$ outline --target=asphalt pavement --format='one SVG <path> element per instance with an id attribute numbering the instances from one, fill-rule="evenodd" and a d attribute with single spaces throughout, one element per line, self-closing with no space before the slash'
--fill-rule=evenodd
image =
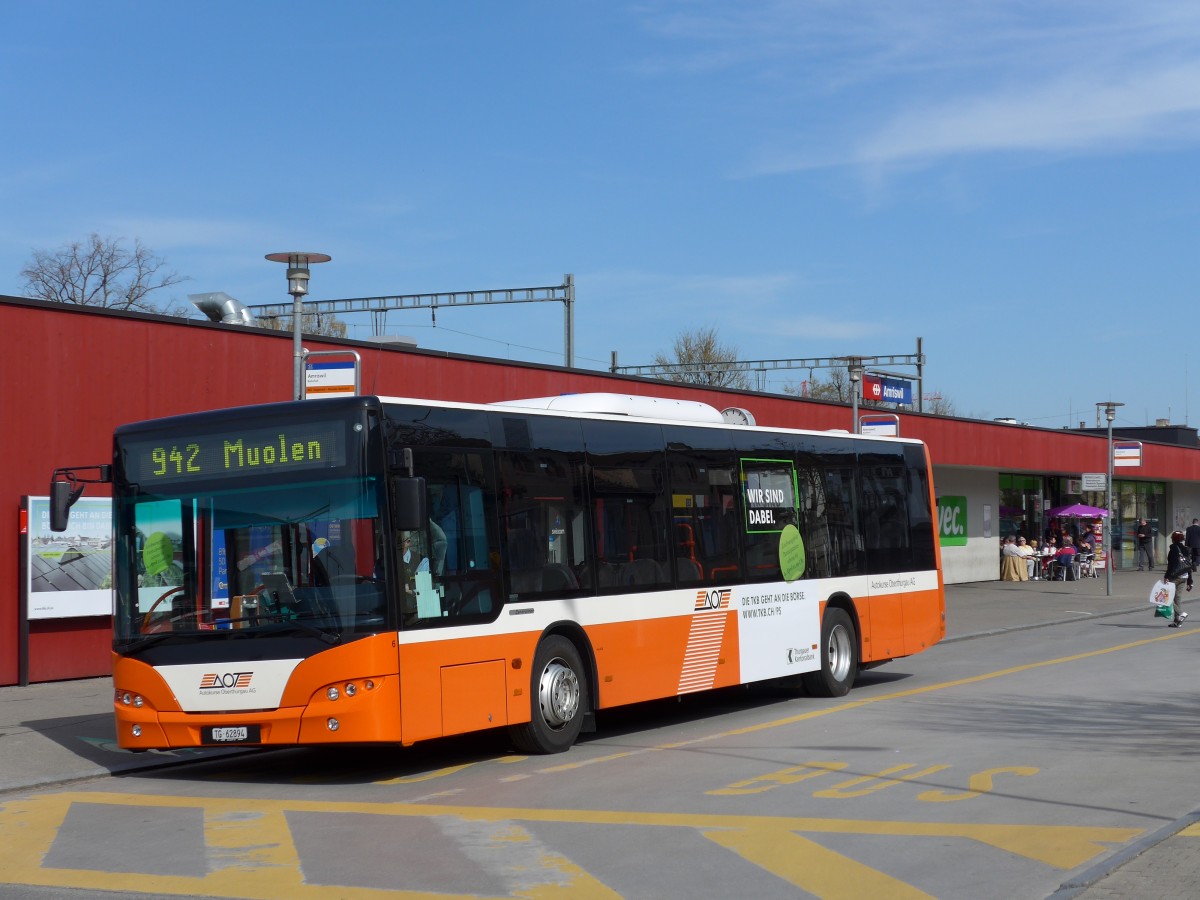
<path id="1" fill-rule="evenodd" d="M 143 770 L 241 750 L 196 750 L 134 754 L 117 748 L 112 711 L 113 688 L 110 677 L 0 688 L 0 804 L 4 795 L 112 774 Z M 1150 615 L 1147 599 L 1153 576 L 1140 572 L 1113 572 L 1111 595 L 1104 573 L 1076 582 L 978 582 L 947 587 L 947 641 L 957 641 L 1097 617 L 1134 614 Z M 1053 900 L 1113 900 L 1136 897 L 1195 897 L 1200 879 L 1200 814 L 1199 810 L 1149 835 L 1076 877 L 1053 895 Z M 1200 628 L 1200 611 L 1191 620 Z"/>

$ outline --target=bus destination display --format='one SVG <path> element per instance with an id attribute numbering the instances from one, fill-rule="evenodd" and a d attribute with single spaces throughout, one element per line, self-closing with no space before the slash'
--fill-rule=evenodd
<path id="1" fill-rule="evenodd" d="M 132 481 L 147 484 L 181 480 L 335 468 L 345 464 L 345 425 L 339 421 L 304 424 L 291 424 L 268 428 L 239 428 L 226 431 L 158 440 L 127 440 L 122 442 L 128 478 Z"/>

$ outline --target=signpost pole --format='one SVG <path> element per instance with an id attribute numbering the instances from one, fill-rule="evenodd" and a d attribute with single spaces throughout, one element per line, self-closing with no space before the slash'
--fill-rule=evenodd
<path id="1" fill-rule="evenodd" d="M 864 369 L 860 359 L 856 357 L 850 357 L 848 367 L 852 404 L 852 433 L 859 434 L 858 410 L 859 406 L 859 395 Z"/>
<path id="2" fill-rule="evenodd" d="M 1113 458 L 1113 442 L 1112 429 L 1117 407 L 1124 405 L 1123 403 L 1108 401 L 1096 405 L 1104 407 L 1105 416 L 1107 421 L 1107 458 L 1106 509 L 1108 514 L 1104 519 L 1106 558 L 1106 596 L 1112 596 L 1112 572 L 1115 561 L 1115 556 L 1112 541 L 1113 529 L 1112 520 L 1115 515 L 1112 502 L 1113 474 L 1114 463 Z"/>

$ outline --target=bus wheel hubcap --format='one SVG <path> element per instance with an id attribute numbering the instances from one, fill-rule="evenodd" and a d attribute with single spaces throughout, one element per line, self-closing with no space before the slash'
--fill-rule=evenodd
<path id="1" fill-rule="evenodd" d="M 539 688 L 539 703 L 545 723 L 554 728 L 559 728 L 571 721 L 579 710 L 580 696 L 580 686 L 576 674 L 559 660 L 555 660 L 546 666 L 541 676 Z"/>
<path id="2" fill-rule="evenodd" d="M 850 637 L 842 627 L 835 627 L 830 633 L 827 647 L 830 673 L 837 681 L 843 681 L 848 676 L 850 668 Z"/>

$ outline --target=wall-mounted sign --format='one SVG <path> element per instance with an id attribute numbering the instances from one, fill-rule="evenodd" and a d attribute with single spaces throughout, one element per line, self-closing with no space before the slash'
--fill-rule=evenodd
<path id="1" fill-rule="evenodd" d="M 966 546 L 968 538 L 967 531 L 967 498 L 963 496 L 946 496 L 936 498 L 939 528 L 939 541 L 941 546 Z"/>
<path id="2" fill-rule="evenodd" d="M 1140 467 L 1142 463 L 1142 441 L 1121 441 L 1113 443 L 1113 467 Z"/>

